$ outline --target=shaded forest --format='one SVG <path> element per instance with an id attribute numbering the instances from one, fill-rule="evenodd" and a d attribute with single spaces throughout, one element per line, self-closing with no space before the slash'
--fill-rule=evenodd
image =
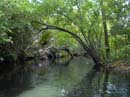
<path id="1" fill-rule="evenodd" d="M 96 68 L 107 64 L 111 65 L 113 64 L 118 66 L 122 65 L 128 65 L 124 68 L 128 69 L 129 64 L 130 52 L 130 1 L 128 0 L 86 0 L 1 0 L 0 3 L 0 45 L 0 63 L 7 63 L 28 60 L 33 59 L 37 57 L 41 59 L 55 59 L 55 57 L 63 57 L 67 56 L 71 57 L 78 56 L 85 56 L 91 58 L 95 64 Z"/>
<path id="2" fill-rule="evenodd" d="M 0 0 L 0 97 L 93 97 L 129 97 L 130 95 L 130 28 L 130 0 Z"/>

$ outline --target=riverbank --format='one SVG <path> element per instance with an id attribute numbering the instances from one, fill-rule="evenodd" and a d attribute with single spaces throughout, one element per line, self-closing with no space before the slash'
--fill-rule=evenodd
<path id="1" fill-rule="evenodd" d="M 130 61 L 129 60 L 123 61 L 125 60 L 121 61 L 123 60 L 117 60 L 115 61 L 114 61 L 111 63 L 105 66 L 105 69 L 114 71 L 126 74 L 129 74 L 130 72 Z"/>

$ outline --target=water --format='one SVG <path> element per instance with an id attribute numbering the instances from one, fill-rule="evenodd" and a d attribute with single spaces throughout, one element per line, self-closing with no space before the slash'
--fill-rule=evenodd
<path id="1" fill-rule="evenodd" d="M 53 64 L 45 61 L 43 63 L 42 61 L 37 63 L 35 62 L 31 62 L 27 63 L 28 65 L 24 68 L 20 69 L 17 73 L 12 73 L 8 76 L 0 77 L 0 97 L 130 97 L 130 78 L 128 75 L 124 75 L 116 72 L 105 71 L 97 72 L 93 70 L 92 69 L 93 65 L 92 61 L 82 57 L 80 58 L 76 58 L 70 61 L 62 60 L 56 60 Z"/>

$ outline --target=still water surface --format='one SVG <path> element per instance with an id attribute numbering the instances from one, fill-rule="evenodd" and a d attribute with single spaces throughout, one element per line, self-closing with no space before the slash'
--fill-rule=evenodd
<path id="1" fill-rule="evenodd" d="M 27 63 L 27 67 L 15 73 L 10 76 L 6 77 L 0 79 L 0 97 L 130 97 L 130 76 L 121 74 L 118 72 L 113 72 L 105 71 L 97 72 L 93 70 L 92 71 L 93 64 L 91 61 L 85 58 L 81 57 L 72 60 L 71 61 L 63 62 L 60 60 L 56 60 L 58 61 L 53 63 L 45 62 L 46 61 L 42 62 L 35 63 L 37 62 L 31 62 Z"/>

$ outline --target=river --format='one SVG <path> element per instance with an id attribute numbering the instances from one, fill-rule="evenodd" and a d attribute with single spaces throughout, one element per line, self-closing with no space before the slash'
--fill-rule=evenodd
<path id="1" fill-rule="evenodd" d="M 104 70 L 103 70 L 99 72 L 92 70 L 93 64 L 93 62 L 86 58 L 81 57 L 77 58 L 72 59 L 74 60 L 68 61 L 64 60 L 64 62 L 60 59 L 53 62 L 44 61 L 36 62 L 33 61 L 25 63 L 24 64 L 25 67 L 14 73 L 9 76 L 1 77 L 0 80 L 0 97 L 130 97 L 130 77 L 129 75 L 125 75 L 118 72 L 112 72 Z"/>

